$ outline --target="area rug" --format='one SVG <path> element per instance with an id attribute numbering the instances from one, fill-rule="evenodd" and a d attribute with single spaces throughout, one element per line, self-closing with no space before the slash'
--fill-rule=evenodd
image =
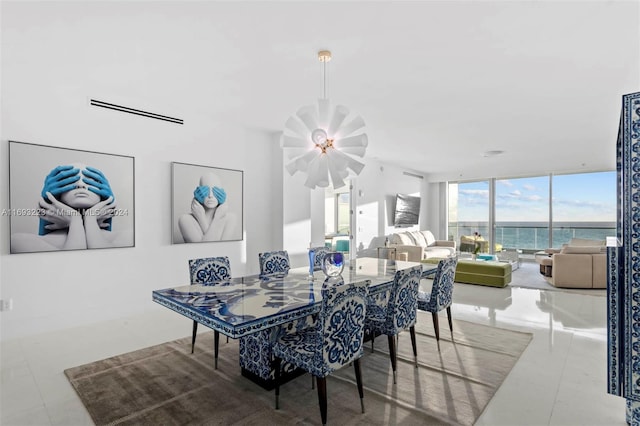
<path id="1" fill-rule="evenodd" d="M 189 337 L 65 370 L 66 375 L 96 424 L 103 425 L 249 425 L 321 424 L 316 390 L 312 389 L 310 375 L 303 375 L 283 385 L 279 410 L 274 410 L 274 392 L 265 390 L 240 374 L 237 342 L 221 343 L 218 370 L 213 369 L 213 332 L 198 335 L 195 354 L 191 354 Z M 419 367 L 415 369 L 409 334 L 405 332 L 399 336 L 398 384 L 393 383 L 386 336 L 376 339 L 373 353 L 369 342 L 361 362 L 365 394 L 364 398 L 366 413 L 361 413 L 353 368 L 346 367 L 330 376 L 327 381 L 328 405 L 328 423 L 344 425 L 445 424 L 473 425 L 531 340 L 532 334 L 496 328 L 455 320 L 453 342 L 448 329 L 445 315 L 441 315 L 441 351 L 437 347 L 430 313 L 419 312 L 417 331 Z"/>

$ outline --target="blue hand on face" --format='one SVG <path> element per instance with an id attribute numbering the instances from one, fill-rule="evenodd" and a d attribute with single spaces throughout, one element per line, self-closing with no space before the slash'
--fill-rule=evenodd
<path id="1" fill-rule="evenodd" d="M 42 197 L 47 200 L 46 192 L 49 192 L 55 196 L 73 189 L 76 187 L 76 183 L 81 177 L 78 169 L 70 165 L 66 165 L 64 166 L 58 166 L 49 173 L 45 179 L 44 186 L 41 193 Z"/>
<path id="2" fill-rule="evenodd" d="M 217 187 L 213 187 L 213 193 L 216 198 L 217 199 L 219 204 L 223 204 L 226 200 L 227 195 L 224 189 Z"/>
<path id="3" fill-rule="evenodd" d="M 88 167 L 82 171 L 85 177 L 81 180 L 88 185 L 88 190 L 95 193 L 99 195 L 103 200 L 113 196 L 113 193 L 110 187 L 109 183 L 107 179 L 101 171 L 92 167 L 86 166 Z"/>
<path id="4" fill-rule="evenodd" d="M 194 198 L 199 202 L 204 205 L 204 199 L 208 197 L 210 190 L 208 186 L 198 186 L 194 191 Z"/>

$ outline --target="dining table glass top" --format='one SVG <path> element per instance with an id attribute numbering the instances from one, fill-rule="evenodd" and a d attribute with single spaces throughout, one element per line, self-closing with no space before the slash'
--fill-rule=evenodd
<path id="1" fill-rule="evenodd" d="M 437 265 L 372 258 L 359 258 L 346 265 L 341 276 L 328 279 L 322 271 L 315 271 L 313 279 L 309 278 L 309 267 L 292 268 L 288 274 L 267 276 L 253 275 L 205 284 L 191 284 L 153 291 L 152 296 L 153 301 L 231 337 L 239 337 L 318 312 L 321 307 L 321 293 L 323 286 L 340 282 L 349 283 L 367 280 L 370 293 L 387 290 L 392 284 L 396 270 L 419 266 L 425 271 L 434 269 Z"/>

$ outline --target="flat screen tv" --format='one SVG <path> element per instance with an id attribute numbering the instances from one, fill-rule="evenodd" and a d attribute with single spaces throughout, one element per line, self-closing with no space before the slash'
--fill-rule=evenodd
<path id="1" fill-rule="evenodd" d="M 420 197 L 401 194 L 397 194 L 396 197 L 395 213 L 394 218 L 394 226 L 409 226 L 418 224 L 420 209 Z"/>

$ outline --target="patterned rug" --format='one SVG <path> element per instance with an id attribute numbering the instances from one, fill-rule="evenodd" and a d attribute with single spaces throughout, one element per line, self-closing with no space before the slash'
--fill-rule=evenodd
<path id="1" fill-rule="evenodd" d="M 191 354 L 189 337 L 69 369 L 64 372 L 97 425 L 245 425 L 320 424 L 320 416 L 316 390 L 312 390 L 310 375 L 303 375 L 281 386 L 280 410 L 274 410 L 274 392 L 265 390 L 242 376 L 239 369 L 237 341 L 222 339 L 218 370 L 213 369 L 213 332 L 199 334 L 195 353 Z M 454 320 L 454 342 L 452 342 L 445 315 L 440 315 L 441 333 L 441 352 L 437 350 L 430 313 L 419 312 L 417 328 L 419 369 L 414 367 L 409 333 L 399 335 L 398 384 L 393 383 L 386 336 L 376 339 L 373 354 L 368 342 L 361 362 L 365 392 L 365 414 L 361 414 L 353 367 L 345 367 L 327 379 L 328 407 L 328 423 L 341 425 L 448 424 L 473 425 L 533 337 L 529 334 Z"/>

